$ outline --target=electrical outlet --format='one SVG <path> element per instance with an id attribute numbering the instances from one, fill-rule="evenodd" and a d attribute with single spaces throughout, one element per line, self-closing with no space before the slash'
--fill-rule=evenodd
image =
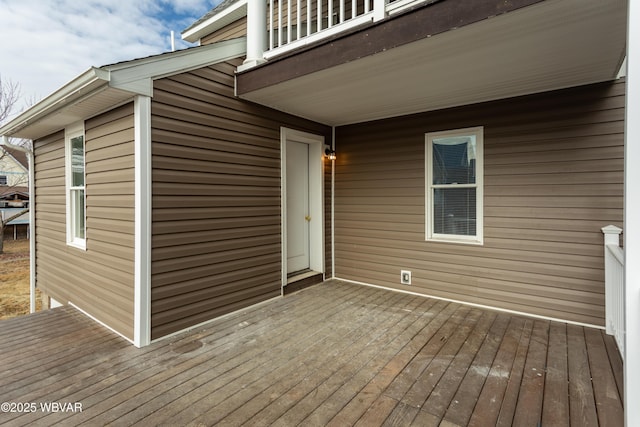
<path id="1" fill-rule="evenodd" d="M 406 285 L 411 285 L 411 278 L 412 274 L 411 271 L 405 270 L 401 270 L 401 279 L 400 283 Z"/>

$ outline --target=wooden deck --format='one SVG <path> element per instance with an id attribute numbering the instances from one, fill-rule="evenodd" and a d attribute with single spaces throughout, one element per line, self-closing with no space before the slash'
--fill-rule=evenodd
<path id="1" fill-rule="evenodd" d="M 612 338 L 598 330 L 484 310 L 453 303 L 334 281 L 330 281 L 218 320 L 193 331 L 138 349 L 68 306 L 0 322 L 0 402 L 11 402 L 10 408 L 24 412 L 0 412 L 0 424 L 19 425 L 173 425 L 374 426 L 378 425 L 457 426 L 623 426 L 621 362 Z M 56 412 L 42 406 L 54 402 L 68 404 Z"/>

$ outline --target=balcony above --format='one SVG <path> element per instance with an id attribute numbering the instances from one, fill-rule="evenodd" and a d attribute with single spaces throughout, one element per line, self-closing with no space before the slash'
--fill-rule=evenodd
<path id="1" fill-rule="evenodd" d="M 626 2 L 617 0 L 516 0 L 508 2 L 493 0 L 478 0 L 471 3 L 461 0 L 417 2 L 370 0 L 366 1 L 324 0 L 313 4 L 295 0 L 272 1 L 269 5 L 259 0 L 249 0 L 247 61 L 237 77 L 237 93 L 242 98 L 330 125 L 342 125 L 594 83 L 614 79 L 620 71 L 626 52 Z M 252 24 L 252 4 L 259 6 Z"/>

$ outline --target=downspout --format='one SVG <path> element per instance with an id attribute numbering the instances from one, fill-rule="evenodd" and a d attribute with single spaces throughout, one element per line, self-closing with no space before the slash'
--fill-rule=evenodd
<path id="1" fill-rule="evenodd" d="M 331 268 L 332 272 L 332 278 L 336 278 L 335 265 L 335 164 L 336 160 L 332 160 L 331 164 L 332 168 L 331 179 L 331 256 L 332 264 Z M 332 134 L 331 149 L 335 152 L 336 147 L 335 140 L 335 126 L 332 126 Z"/>
<path id="2" fill-rule="evenodd" d="M 15 150 L 20 151 L 26 154 L 28 158 L 28 169 L 29 181 L 28 185 L 29 191 L 29 228 L 30 250 L 30 313 L 34 313 L 36 310 L 36 293 L 35 295 L 36 285 L 35 256 L 36 253 L 35 242 L 35 164 L 33 151 L 20 146 L 9 143 L 9 139 L 6 135 L 2 135 L 0 145 L 9 147 Z"/>

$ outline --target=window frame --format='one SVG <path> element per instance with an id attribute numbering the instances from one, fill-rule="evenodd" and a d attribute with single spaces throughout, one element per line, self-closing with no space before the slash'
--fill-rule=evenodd
<path id="1" fill-rule="evenodd" d="M 483 204 L 484 182 L 484 126 L 479 126 L 443 131 L 425 133 L 425 237 L 426 241 L 480 245 L 484 244 L 483 228 L 484 220 Z M 456 137 L 463 137 L 465 136 L 475 136 L 476 142 L 476 179 L 474 184 L 433 184 L 433 141 L 441 138 Z M 434 231 L 434 190 L 443 188 L 456 189 L 472 188 L 476 189 L 476 234 L 472 236 L 436 233 Z"/>
<path id="2" fill-rule="evenodd" d="M 86 139 L 85 135 L 84 122 L 78 122 L 66 128 L 65 129 L 65 183 L 66 213 L 66 227 L 67 245 L 80 249 L 86 250 L 86 233 L 87 229 L 86 224 Z M 72 153 L 72 140 L 82 136 L 83 152 L 82 165 L 83 181 L 83 186 L 73 186 Z M 84 237 L 77 237 L 75 233 L 77 226 L 77 217 L 73 203 L 74 193 L 78 191 L 82 191 L 83 214 L 82 223 Z"/>
<path id="3" fill-rule="evenodd" d="M 0 175 L 0 186 L 7 186 L 10 184 L 8 184 L 9 182 L 8 175 Z"/>

